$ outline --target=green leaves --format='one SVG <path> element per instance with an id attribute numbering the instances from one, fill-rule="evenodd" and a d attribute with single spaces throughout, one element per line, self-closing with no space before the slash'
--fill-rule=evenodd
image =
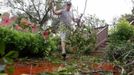
<path id="1" fill-rule="evenodd" d="M 4 56 L 7 58 L 14 58 L 18 57 L 18 52 L 17 51 L 13 51 L 13 50 L 9 52 Z"/>
<path id="2" fill-rule="evenodd" d="M 4 42 L 0 42 L 0 55 L 3 56 L 5 52 L 5 43 Z"/>
<path id="3" fill-rule="evenodd" d="M 28 57 L 32 56 L 32 57 L 36 55 L 36 54 L 42 57 L 45 55 L 45 50 L 47 50 L 47 46 L 45 45 L 48 44 L 43 42 L 45 41 L 41 35 L 34 33 L 26 32 L 28 33 L 24 32 L 23 32 L 15 30 L 11 30 L 10 28 L 4 27 L 0 27 L 0 38 L 1 44 L 0 42 L 0 47 L 1 51 L 0 49 L 0 54 L 5 54 L 3 53 L 6 46 L 7 51 L 6 49 L 6 53 L 10 52 L 11 50 L 18 51 L 19 55 L 23 57 L 24 56 L 30 56 Z M 5 47 L 4 45 L 5 43 Z"/>
<path id="4" fill-rule="evenodd" d="M 84 26 L 80 28 L 75 29 L 77 30 L 73 32 L 72 32 L 68 38 L 67 42 L 71 47 L 76 48 L 77 48 L 77 52 L 79 52 L 76 54 L 83 53 L 88 53 L 95 48 L 96 38 L 96 34 L 95 33 L 91 31 L 90 26 Z"/>
<path id="5" fill-rule="evenodd" d="M 1 54 L 0 59 L 0 72 L 5 70 L 5 65 L 8 64 L 12 64 L 13 62 L 13 58 L 17 58 L 18 56 L 18 52 L 14 51 L 10 51 L 7 53 L 5 53 L 5 43 L 4 42 L 0 42 L 0 56 Z M 13 72 L 13 67 L 10 67 L 8 68 L 10 72 Z"/>
<path id="6" fill-rule="evenodd" d="M 108 59 L 112 61 L 115 60 L 119 61 L 123 63 L 126 62 L 124 63 L 132 61 L 134 58 L 134 26 L 130 25 L 129 22 L 124 19 L 123 19 L 118 22 L 116 28 L 115 26 L 114 32 L 113 30 L 109 38 L 109 44 L 107 54 Z"/>
<path id="7" fill-rule="evenodd" d="M 114 30 L 113 30 L 111 35 L 110 36 L 110 41 L 112 42 L 116 42 L 114 43 L 118 42 L 116 43 L 129 40 L 130 38 L 134 36 L 134 26 L 130 25 L 129 22 L 128 22 L 124 19 L 122 20 L 120 20 L 117 24 L 117 25 Z"/>

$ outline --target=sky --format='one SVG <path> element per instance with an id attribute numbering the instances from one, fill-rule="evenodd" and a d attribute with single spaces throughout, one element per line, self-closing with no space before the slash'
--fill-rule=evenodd
<path id="1" fill-rule="evenodd" d="M 86 10 L 85 15 L 89 14 L 90 15 L 95 15 L 99 18 L 104 20 L 108 23 L 112 23 L 113 18 L 117 18 L 126 13 L 129 13 L 127 14 L 131 13 L 131 10 L 133 6 L 131 0 L 87 0 L 87 6 Z M 80 15 L 82 13 L 84 9 L 84 5 L 86 0 L 71 0 L 73 5 L 73 8 L 77 9 L 77 7 Z M 5 11 L 10 11 L 10 9 L 0 8 L 0 12 Z M 0 0 L 0 2 L 4 1 L 5 0 Z"/>
<path id="2" fill-rule="evenodd" d="M 113 18 L 117 18 L 126 13 L 129 13 L 127 14 L 131 13 L 131 10 L 133 6 L 132 7 L 132 3 L 131 0 L 87 0 L 87 4 L 86 13 L 84 14 L 94 15 L 94 14 L 101 19 L 107 20 L 106 21 L 107 23 L 111 23 L 113 20 Z M 79 12 L 82 13 L 84 9 L 84 5 L 86 0 L 72 0 L 73 7 L 76 8 L 78 7 Z"/>

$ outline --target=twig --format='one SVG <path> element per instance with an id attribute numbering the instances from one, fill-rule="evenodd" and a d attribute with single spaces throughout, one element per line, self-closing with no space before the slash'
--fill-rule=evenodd
<path id="1" fill-rule="evenodd" d="M 39 20 L 41 20 L 40 14 L 36 7 L 35 3 L 33 2 L 35 1 L 31 1 L 35 10 L 37 13 L 39 17 Z"/>
<path id="2" fill-rule="evenodd" d="M 125 67 L 130 66 L 128 65 L 133 65 L 134 64 L 134 60 L 131 62 L 126 64 Z"/>
<path id="3" fill-rule="evenodd" d="M 80 17 L 77 23 L 77 24 L 79 28 L 80 24 L 82 18 L 85 13 L 87 6 L 87 0 L 85 2 L 85 4 L 83 12 Z"/>

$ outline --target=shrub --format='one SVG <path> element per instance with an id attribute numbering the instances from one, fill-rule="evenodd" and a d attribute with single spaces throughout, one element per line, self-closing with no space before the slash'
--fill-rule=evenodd
<path id="1" fill-rule="evenodd" d="M 5 43 L 1 41 L 0 42 L 0 73 L 3 72 L 4 72 L 5 68 L 10 72 L 8 73 L 11 73 L 12 75 L 14 68 L 15 67 L 11 66 L 7 68 L 6 65 L 10 65 L 13 64 L 13 59 L 17 58 L 18 56 L 18 52 L 14 51 L 11 51 L 7 53 L 5 53 Z"/>
<path id="2" fill-rule="evenodd" d="M 113 30 L 109 38 L 109 43 L 106 54 L 106 59 L 107 57 L 110 61 L 114 61 L 116 64 L 120 65 L 125 69 L 126 73 L 132 72 L 133 71 L 133 67 L 134 61 L 133 62 L 134 58 L 134 27 L 127 22 L 127 21 L 123 19 L 124 20 L 120 20 L 117 24 L 117 25 Z"/>
<path id="3" fill-rule="evenodd" d="M 117 24 L 116 26 L 111 33 L 109 40 L 111 43 L 119 43 L 124 41 L 125 42 L 130 39 L 130 38 L 134 36 L 134 26 L 130 25 L 130 23 L 124 19 L 122 20 L 120 20 Z"/>
<path id="4" fill-rule="evenodd" d="M 59 36 L 54 36 L 50 34 L 47 40 L 46 41 L 47 45 L 46 43 L 47 49 L 47 53 L 49 57 L 53 54 L 52 53 L 58 52 L 56 51 L 59 50 L 58 45 L 59 47 L 60 40 Z"/>
<path id="5" fill-rule="evenodd" d="M 88 53 L 92 50 L 94 50 L 96 42 L 96 36 L 95 32 L 92 31 L 90 27 L 91 26 L 83 26 L 80 28 L 78 28 L 74 31 L 68 36 L 67 44 L 72 48 L 75 48 L 77 52 L 78 56 L 80 53 L 88 54 L 90 54 Z"/>
<path id="6" fill-rule="evenodd" d="M 108 59 L 112 61 L 115 60 L 119 61 L 123 63 L 127 63 L 132 61 L 134 58 L 134 40 L 133 42 L 134 36 L 134 27 L 127 22 L 127 21 L 123 19 L 124 20 L 120 20 L 117 24 L 117 26 L 113 30 L 109 38 L 109 44 L 107 54 Z"/>
<path id="7" fill-rule="evenodd" d="M 6 53 L 12 50 L 17 51 L 19 52 L 19 56 L 24 56 L 33 57 L 44 56 L 47 51 L 47 43 L 45 43 L 43 37 L 38 34 L 27 32 L 23 32 L 15 30 L 11 30 L 10 28 L 6 27 L 0 27 L 0 41 L 3 41 L 6 45 L 6 51 L 5 51 Z"/>

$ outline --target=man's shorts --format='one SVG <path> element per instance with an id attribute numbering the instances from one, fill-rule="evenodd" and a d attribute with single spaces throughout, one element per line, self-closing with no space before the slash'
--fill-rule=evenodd
<path id="1" fill-rule="evenodd" d="M 61 21 L 59 28 L 61 41 L 66 41 L 67 38 L 65 37 L 69 36 L 69 34 L 71 31 L 71 26 L 67 25 L 62 22 Z"/>

